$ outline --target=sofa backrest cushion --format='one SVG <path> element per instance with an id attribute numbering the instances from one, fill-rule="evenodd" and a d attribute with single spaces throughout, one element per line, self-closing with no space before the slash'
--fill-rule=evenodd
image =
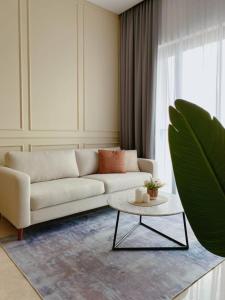
<path id="1" fill-rule="evenodd" d="M 25 152 L 14 151 L 6 153 L 5 162 L 6 166 L 13 169 L 24 172 L 30 176 L 31 183 L 36 182 L 45 181 L 63 178 L 71 178 L 78 177 L 79 173 L 76 161 L 75 154 L 74 150 L 57 150 L 53 151 L 47 151 Z"/>
<path id="2" fill-rule="evenodd" d="M 137 150 L 125 150 L 125 160 L 126 168 L 126 172 L 137 172 L 141 170 L 139 170 L 137 154 Z"/>
<path id="3" fill-rule="evenodd" d="M 77 165 L 78 165 L 79 173 L 80 176 L 84 176 L 97 173 L 98 171 L 98 150 L 96 149 L 82 149 L 80 150 L 75 150 Z"/>

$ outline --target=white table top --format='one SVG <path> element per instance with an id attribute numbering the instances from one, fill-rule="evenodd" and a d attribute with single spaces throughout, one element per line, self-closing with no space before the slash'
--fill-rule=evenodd
<path id="1" fill-rule="evenodd" d="M 109 206 L 119 211 L 127 213 L 136 215 L 149 216 L 166 216 L 178 214 L 183 212 L 183 208 L 180 201 L 179 196 L 172 194 L 162 192 L 158 193 L 163 196 L 168 198 L 167 202 L 156 206 L 146 207 L 136 206 L 129 203 L 128 200 L 133 200 L 131 199 L 122 199 L 114 198 L 112 197 L 108 202 Z"/>

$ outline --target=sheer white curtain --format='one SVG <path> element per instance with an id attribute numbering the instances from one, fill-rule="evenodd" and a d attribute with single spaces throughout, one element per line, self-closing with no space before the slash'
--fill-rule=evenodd
<path id="1" fill-rule="evenodd" d="M 162 8 L 161 35 L 158 52 L 157 96 L 156 121 L 156 159 L 159 165 L 159 175 L 166 183 L 165 190 L 175 192 L 176 190 L 173 176 L 168 143 L 168 127 L 169 121 L 168 110 L 168 106 L 174 104 L 174 100 L 178 98 L 185 99 L 200 105 L 214 115 L 225 125 L 225 0 L 162 0 Z"/>

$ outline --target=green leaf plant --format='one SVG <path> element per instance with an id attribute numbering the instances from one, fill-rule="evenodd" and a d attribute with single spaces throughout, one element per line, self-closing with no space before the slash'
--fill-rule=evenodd
<path id="1" fill-rule="evenodd" d="M 225 257 L 225 129 L 215 117 L 211 118 L 210 114 L 199 106 L 184 100 L 175 100 L 175 107 L 169 106 L 170 123 L 169 128 L 169 144 L 173 168 L 177 187 L 182 204 L 190 224 L 199 242 L 209 251 L 220 256 Z"/>

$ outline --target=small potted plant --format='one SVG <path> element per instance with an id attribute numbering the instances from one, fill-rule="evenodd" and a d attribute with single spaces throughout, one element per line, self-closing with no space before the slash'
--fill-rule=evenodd
<path id="1" fill-rule="evenodd" d="M 151 180 L 147 181 L 144 182 L 144 185 L 147 189 L 147 193 L 149 194 L 150 198 L 150 200 L 155 200 L 157 198 L 158 194 L 158 189 L 162 187 L 163 185 L 164 187 L 164 183 L 160 181 L 161 180 L 155 178 L 151 178 Z"/>

